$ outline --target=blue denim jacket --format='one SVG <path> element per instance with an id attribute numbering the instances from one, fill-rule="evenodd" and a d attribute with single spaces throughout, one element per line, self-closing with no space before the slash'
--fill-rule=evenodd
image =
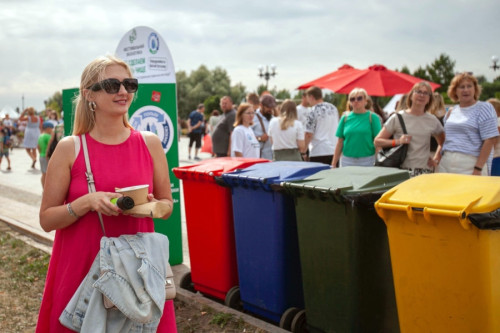
<path id="1" fill-rule="evenodd" d="M 100 245 L 100 250 L 86 276 L 59 318 L 61 324 L 70 329 L 80 332 L 155 332 L 163 312 L 165 301 L 165 274 L 168 264 L 169 244 L 167 236 L 157 233 L 139 233 L 135 235 L 123 235 L 117 238 L 102 237 Z M 103 301 L 104 294 L 117 308 L 105 309 Z"/>

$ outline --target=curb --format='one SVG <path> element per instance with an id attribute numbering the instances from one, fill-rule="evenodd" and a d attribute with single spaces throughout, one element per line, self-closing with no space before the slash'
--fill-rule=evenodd
<path id="1" fill-rule="evenodd" d="M 184 273 L 189 272 L 190 268 L 183 264 L 172 266 L 174 274 L 174 280 L 176 288 L 176 299 L 184 303 L 194 306 L 200 310 L 208 307 L 217 312 L 232 314 L 235 318 L 240 319 L 253 326 L 266 332 L 289 333 L 289 332 L 279 327 L 249 315 L 243 312 L 238 311 L 221 304 L 204 296 L 200 292 L 194 293 L 180 287 L 180 280 Z M 4 222 L 12 229 L 21 234 L 21 239 L 30 245 L 44 251 L 50 255 L 53 243 L 53 239 L 45 233 L 38 230 L 25 224 L 8 217 L 0 215 L 0 222 Z"/>

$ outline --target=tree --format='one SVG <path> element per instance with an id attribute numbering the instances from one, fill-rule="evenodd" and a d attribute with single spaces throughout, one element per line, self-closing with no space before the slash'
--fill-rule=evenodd
<path id="1" fill-rule="evenodd" d="M 428 80 L 429 81 L 430 79 L 425 68 L 423 68 L 420 66 L 413 72 L 413 76 L 420 78 L 424 80 Z"/>
<path id="2" fill-rule="evenodd" d="M 57 91 L 46 101 L 44 101 L 45 106 L 47 109 L 51 109 L 57 111 L 60 115 L 60 113 L 62 109 L 62 93 L 61 91 Z"/>
<path id="3" fill-rule="evenodd" d="M 290 99 L 291 97 L 291 95 L 289 91 L 285 89 L 283 89 L 278 91 L 277 91 L 275 95 L 274 96 L 276 99 L 281 100 Z"/>
<path id="4" fill-rule="evenodd" d="M 439 84 L 442 86 L 436 90 L 442 92 L 446 92 L 451 81 L 455 75 L 454 67 L 456 62 L 452 60 L 449 56 L 443 53 L 429 65 L 426 66 L 426 69 L 431 81 Z"/>
<path id="5" fill-rule="evenodd" d="M 217 110 L 220 112 L 221 112 L 220 105 L 220 96 L 215 95 L 207 98 L 204 102 L 205 110 L 205 115 L 207 119 L 211 114 L 213 110 Z"/>
<path id="6" fill-rule="evenodd" d="M 399 71 L 400 72 L 405 74 L 409 74 L 410 75 L 411 73 L 409 69 L 405 64 Z M 397 68 L 396 71 L 398 71 Z"/>

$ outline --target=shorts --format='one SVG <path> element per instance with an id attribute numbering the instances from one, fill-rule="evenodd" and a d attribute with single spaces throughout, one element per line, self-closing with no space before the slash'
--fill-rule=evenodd
<path id="1" fill-rule="evenodd" d="M 7 159 L 9 156 L 9 150 L 8 148 L 3 151 L 0 151 L 0 158 L 4 157 L 4 155 Z"/>
<path id="2" fill-rule="evenodd" d="M 40 166 L 41 170 L 42 173 L 46 173 L 48 164 L 48 160 L 47 157 L 41 157 L 39 158 L 40 162 Z"/>
<path id="3" fill-rule="evenodd" d="M 189 143 L 189 147 L 190 149 L 195 141 L 196 145 L 195 147 L 198 149 L 201 148 L 201 138 L 202 134 L 201 132 L 197 133 L 195 132 L 193 132 L 189 133 L 189 135 L 190 140 Z"/>

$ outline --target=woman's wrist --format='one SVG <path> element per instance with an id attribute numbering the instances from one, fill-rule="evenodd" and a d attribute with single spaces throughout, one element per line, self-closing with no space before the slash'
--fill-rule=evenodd
<path id="1" fill-rule="evenodd" d="M 481 172 L 482 172 L 482 168 L 476 165 L 475 167 L 474 165 L 474 170 Z"/>

